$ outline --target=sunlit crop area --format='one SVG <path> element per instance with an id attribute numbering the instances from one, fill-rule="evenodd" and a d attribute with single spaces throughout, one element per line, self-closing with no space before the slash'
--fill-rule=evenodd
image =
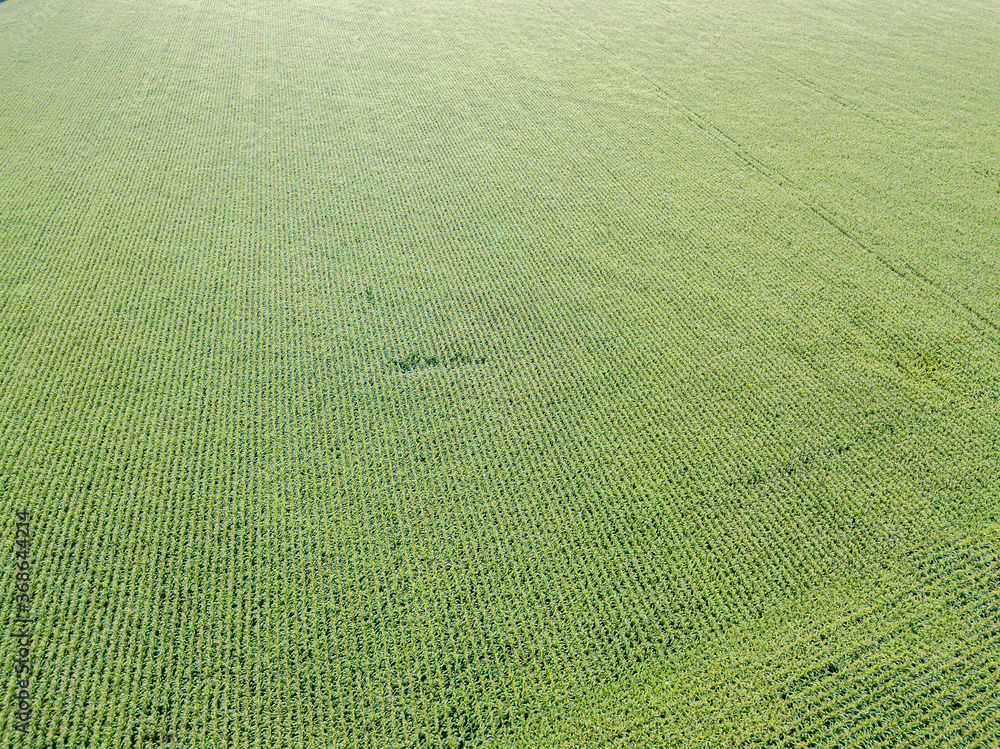
<path id="1" fill-rule="evenodd" d="M 20 730 L 14 606 L 2 606 L 0 747 L 60 748 L 309 748 L 997 747 L 1000 736 L 1000 13 L 987 0 L 244 0 L 5 0 L 0 3 L 0 499 L 4 602 L 17 591 L 15 512 L 30 514 L 31 720 Z"/>

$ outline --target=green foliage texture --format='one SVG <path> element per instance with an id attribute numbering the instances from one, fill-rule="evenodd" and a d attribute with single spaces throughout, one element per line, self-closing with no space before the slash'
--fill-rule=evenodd
<path id="1" fill-rule="evenodd" d="M 994 747 L 1000 744 L 1000 20 L 994 0 L 10 0 L 0 3 L 0 507 L 3 537 L 0 747 L 58 748 L 511 747 Z M 14 729 L 13 526 L 16 509 L 32 513 L 33 715 L 27 739 Z"/>

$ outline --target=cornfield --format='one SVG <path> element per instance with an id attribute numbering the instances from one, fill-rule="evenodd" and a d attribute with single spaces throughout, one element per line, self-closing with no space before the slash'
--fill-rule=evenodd
<path id="1" fill-rule="evenodd" d="M 245 0 L 6 0 L 0 3 L 0 508 L 4 522 L 1 747 L 202 748 L 998 747 L 1000 733 L 1000 15 L 987 0 L 491 0 Z M 16 616 L 30 610 L 30 675 L 20 687 Z M 17 517 L 29 517 L 31 541 L 18 545 Z"/>

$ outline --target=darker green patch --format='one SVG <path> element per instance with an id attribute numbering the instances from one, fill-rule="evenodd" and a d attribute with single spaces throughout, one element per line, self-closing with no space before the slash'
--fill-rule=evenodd
<path id="1" fill-rule="evenodd" d="M 899 348 L 891 361 L 902 376 L 908 381 L 922 385 L 931 385 L 946 391 L 957 393 L 963 390 L 968 384 L 965 378 L 960 376 L 956 380 L 956 373 L 952 371 L 949 361 L 945 358 L 925 349 L 908 349 Z"/>
<path id="2" fill-rule="evenodd" d="M 1000 185 L 1000 168 L 993 168 L 986 166 L 973 166 L 972 171 L 978 176 L 988 180 L 996 180 Z"/>
<path id="3" fill-rule="evenodd" d="M 931 354 L 926 352 L 920 352 L 915 358 L 915 368 L 920 372 L 926 376 L 933 376 L 938 373 L 944 371 L 944 367 L 942 363 L 938 358 Z"/>
<path id="4" fill-rule="evenodd" d="M 787 462 L 781 469 L 786 476 L 797 476 L 806 472 L 820 464 L 844 455 L 852 450 L 853 444 L 839 438 L 835 438 L 829 442 L 816 448 L 802 452 L 794 459 Z"/>
<path id="5" fill-rule="evenodd" d="M 856 446 L 854 442 L 835 437 L 827 442 L 803 451 L 793 458 L 778 466 L 763 470 L 759 469 L 753 469 L 748 476 L 732 479 L 727 482 L 727 486 L 736 486 L 742 484 L 749 486 L 757 486 L 769 483 L 782 476 L 793 478 L 800 477 L 820 467 L 828 467 L 838 459 L 845 458 Z"/>
<path id="6" fill-rule="evenodd" d="M 753 487 L 770 484 L 779 479 L 786 478 L 799 479 L 812 472 L 829 470 L 839 461 L 848 459 L 856 451 L 868 451 L 874 446 L 894 437 L 901 428 L 901 414 L 879 415 L 875 410 L 865 414 L 869 421 L 868 426 L 862 431 L 854 435 L 854 439 L 846 439 L 835 435 L 826 440 L 807 447 L 795 456 L 780 463 L 773 463 L 769 466 L 753 468 L 745 476 L 732 478 L 727 482 L 727 486 L 734 487 L 740 485 Z"/>
<path id="7" fill-rule="evenodd" d="M 390 360 L 391 365 L 400 372 L 407 372 L 415 369 L 442 366 L 456 366 L 468 364 L 483 364 L 487 362 L 487 357 L 472 357 L 461 352 L 457 352 L 448 357 L 429 356 L 412 353 L 407 358 Z"/>

